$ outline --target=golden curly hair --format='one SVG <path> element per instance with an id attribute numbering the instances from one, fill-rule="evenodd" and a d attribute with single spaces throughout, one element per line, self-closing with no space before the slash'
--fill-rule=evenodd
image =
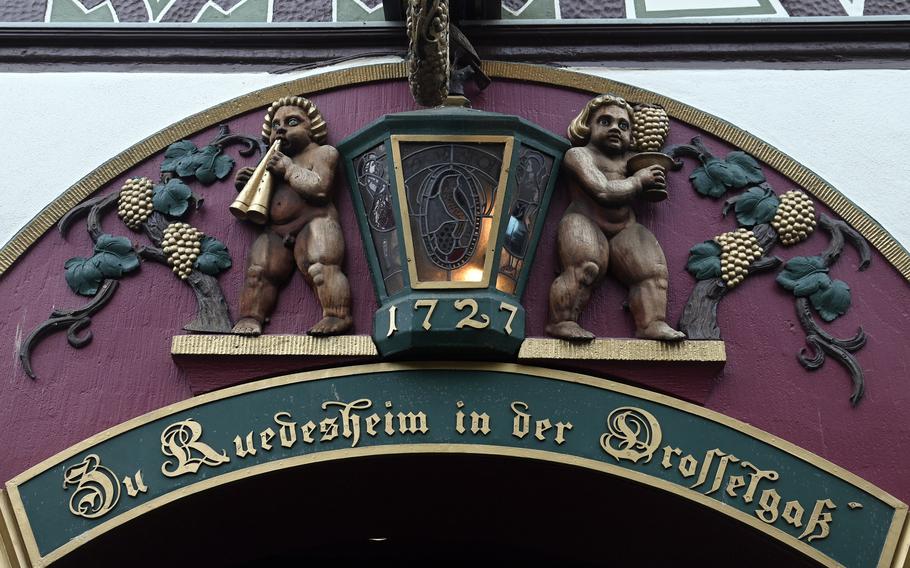
<path id="1" fill-rule="evenodd" d="M 621 97 L 609 94 L 602 94 L 590 100 L 578 115 L 570 124 L 567 131 L 568 137 L 573 146 L 584 146 L 589 142 L 590 136 L 590 127 L 588 123 L 592 114 L 599 108 L 612 105 L 625 109 L 629 116 L 631 125 L 634 129 L 634 109 Z"/>
<path id="2" fill-rule="evenodd" d="M 306 98 L 298 96 L 287 96 L 279 99 L 270 105 L 265 116 L 261 134 L 262 138 L 265 142 L 269 141 L 272 131 L 272 123 L 275 115 L 278 109 L 285 106 L 293 106 L 298 107 L 303 110 L 310 123 L 310 136 L 312 140 L 318 144 L 323 144 L 327 135 L 327 126 L 325 120 L 313 102 Z"/>

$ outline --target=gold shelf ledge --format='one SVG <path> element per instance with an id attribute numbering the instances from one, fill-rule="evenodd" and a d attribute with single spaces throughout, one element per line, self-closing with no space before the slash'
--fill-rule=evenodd
<path id="1" fill-rule="evenodd" d="M 528 338 L 523 341 L 518 357 L 520 359 L 564 359 L 614 361 L 681 362 L 726 362 L 725 343 L 719 340 L 687 341 L 669 343 L 653 340 L 604 338 L 585 343 L 574 343 L 563 340 L 543 338 Z"/>
<path id="2" fill-rule="evenodd" d="M 315 337 L 307 335 L 264 335 L 256 337 L 248 337 L 226 334 L 224 335 L 179 335 L 172 338 L 171 354 L 175 356 L 343 356 L 378 356 L 378 351 L 370 336 L 362 335 L 351 335 L 324 337 Z"/>

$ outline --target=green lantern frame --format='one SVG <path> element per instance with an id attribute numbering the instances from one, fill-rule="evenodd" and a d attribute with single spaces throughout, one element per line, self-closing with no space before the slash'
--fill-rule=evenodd
<path id="1" fill-rule="evenodd" d="M 380 306 L 374 316 L 373 339 L 384 358 L 419 358 L 443 356 L 478 359 L 515 358 L 524 339 L 525 311 L 521 303 L 564 153 L 569 147 L 568 141 L 516 116 L 448 106 L 439 108 L 386 115 L 341 142 L 337 147 L 342 154 L 372 279 Z M 451 250 L 466 241 L 460 254 Z M 470 222 L 459 223 L 458 215 L 465 215 Z M 427 186 L 432 184 L 432 199 L 428 198 Z M 426 228 L 436 220 L 435 232 Z M 453 256 L 462 260 L 449 263 Z"/>

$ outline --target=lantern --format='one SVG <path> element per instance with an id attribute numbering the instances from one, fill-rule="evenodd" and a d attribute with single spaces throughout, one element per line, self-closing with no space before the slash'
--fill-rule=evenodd
<path id="1" fill-rule="evenodd" d="M 345 163 L 363 241 L 380 306 L 374 317 L 373 339 L 383 357 L 460 356 L 474 359 L 515 356 L 524 338 L 525 311 L 520 303 L 567 141 L 518 117 L 457 107 L 440 108 L 387 115 L 342 142 L 338 147 Z"/>

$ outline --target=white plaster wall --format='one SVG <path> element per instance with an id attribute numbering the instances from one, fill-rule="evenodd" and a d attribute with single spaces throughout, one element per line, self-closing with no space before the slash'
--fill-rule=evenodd
<path id="1" fill-rule="evenodd" d="M 910 174 L 910 134 L 906 125 L 910 122 L 910 70 L 636 70 L 578 69 L 658 92 L 716 115 L 766 140 L 816 172 L 874 217 L 906 247 L 910 249 L 910 201 L 906 196 Z M 5 243 L 47 204 L 96 167 L 138 141 L 187 116 L 247 92 L 314 73 L 384 60 L 371 59 L 316 71 L 284 75 L 254 74 L 40 73 L 36 74 L 0 74 L 0 123 L 4 128 L 0 143 L 0 195 L 5 196 L 0 211 L 0 243 Z"/>

